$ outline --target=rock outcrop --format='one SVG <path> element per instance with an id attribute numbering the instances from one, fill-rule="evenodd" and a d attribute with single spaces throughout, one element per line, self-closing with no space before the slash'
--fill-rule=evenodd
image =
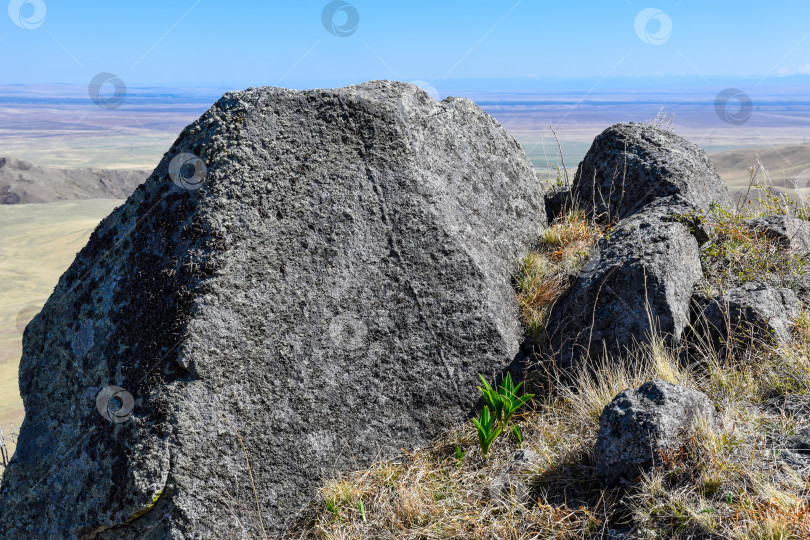
<path id="1" fill-rule="evenodd" d="M 707 299 L 696 298 L 696 310 L 694 327 L 712 338 L 716 344 L 722 345 L 735 335 L 739 338 L 751 337 L 771 343 L 784 344 L 791 340 L 796 319 L 801 313 L 801 303 L 795 292 L 788 288 L 779 288 L 766 283 L 748 282 L 737 287 L 730 289 L 715 297 Z"/>
<path id="2" fill-rule="evenodd" d="M 698 246 L 707 239 L 707 233 L 693 217 L 697 211 L 707 212 L 713 204 L 731 207 L 728 192 L 703 150 L 673 133 L 645 124 L 618 124 L 607 129 L 597 137 L 579 168 L 570 195 L 594 219 L 614 226 L 591 254 L 591 260 L 573 285 L 553 308 L 546 325 L 550 347 L 549 353 L 557 365 L 565 368 L 577 365 L 584 357 L 620 357 L 655 334 L 663 334 L 673 345 L 680 340 L 690 320 L 690 299 L 693 287 L 702 277 Z"/>
<path id="3" fill-rule="evenodd" d="M 658 331 L 677 342 L 690 321 L 690 301 L 693 287 L 702 277 L 698 245 L 687 226 L 669 214 L 670 206 L 649 208 L 622 221 L 592 251 L 591 259 L 570 289 L 554 306 L 546 326 L 551 348 L 550 353 L 559 367 L 566 368 L 575 367 L 583 358 L 595 359 L 604 355 L 616 359 L 623 358 L 639 344 L 649 340 Z"/>
<path id="4" fill-rule="evenodd" d="M 553 186 L 544 192 L 545 206 L 545 211 L 549 222 L 553 222 L 554 220 L 564 216 L 565 212 L 572 207 L 571 193 L 570 188 Z"/>
<path id="5" fill-rule="evenodd" d="M 689 435 L 697 419 L 704 418 L 712 425 L 718 417 L 711 400 L 701 392 L 659 380 L 646 382 L 638 390 L 628 389 L 616 396 L 604 409 L 599 418 L 600 429 L 594 451 L 594 456 L 597 476 L 610 486 L 634 480 L 643 471 L 661 463 L 664 454 L 678 449 Z"/>
<path id="6" fill-rule="evenodd" d="M 572 188 L 572 196 L 593 217 L 604 222 L 616 222 L 642 210 L 646 206 L 657 199 L 666 198 L 677 200 L 695 208 L 708 208 L 711 203 L 730 208 L 731 201 L 727 190 L 708 157 L 702 149 L 670 131 L 639 123 L 622 123 L 609 127 L 596 138 L 578 169 Z"/>
<path id="7" fill-rule="evenodd" d="M 776 242 L 783 248 L 791 251 L 798 256 L 807 257 L 810 253 L 810 222 L 793 216 L 779 215 L 765 217 L 749 220 L 746 224 L 754 230 L 763 234 L 770 239 Z"/>
<path id="8" fill-rule="evenodd" d="M 492 376 L 519 361 L 523 334 L 510 281 L 513 266 L 545 224 L 543 198 L 530 164 L 517 142 L 471 101 L 451 98 L 439 103 L 411 84 L 375 82 L 349 88 L 302 92 L 268 88 L 229 93 L 184 130 L 146 183 L 98 227 L 25 333 L 19 383 L 27 411 L 16 452 L 2 482 L 0 528 L 8 538 L 219 538 L 259 534 L 258 503 L 267 533 L 273 538 L 311 495 L 319 479 L 428 442 L 446 426 L 468 419 L 477 399 L 478 372 Z"/>

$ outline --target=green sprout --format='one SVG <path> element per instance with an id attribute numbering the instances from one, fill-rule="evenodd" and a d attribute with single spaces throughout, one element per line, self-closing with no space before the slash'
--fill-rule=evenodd
<path id="1" fill-rule="evenodd" d="M 457 468 L 461 468 L 463 459 L 466 454 L 466 451 L 463 451 L 460 446 L 456 446 L 455 451 L 455 457 L 457 461 Z"/>
<path id="2" fill-rule="evenodd" d="M 512 379 L 511 374 L 507 373 L 501 384 L 497 389 L 493 389 L 491 385 L 479 374 L 484 387 L 479 389 L 482 393 L 487 404 L 491 407 L 500 426 L 501 430 L 506 429 L 507 424 L 515 412 L 532 398 L 535 394 L 525 394 L 519 397 L 517 394 L 524 382 L 522 382 L 515 386 Z"/>
<path id="3" fill-rule="evenodd" d="M 490 414 L 490 410 L 488 406 L 484 406 L 479 419 L 472 419 L 478 430 L 479 441 L 482 452 L 483 458 L 487 459 L 490 447 L 492 443 L 501 432 L 501 427 L 496 427 L 496 418 Z"/>
<path id="4" fill-rule="evenodd" d="M 522 448 L 522 442 L 523 440 L 521 431 L 518 425 L 516 424 L 513 428 L 512 432 L 518 442 L 519 447 Z"/>

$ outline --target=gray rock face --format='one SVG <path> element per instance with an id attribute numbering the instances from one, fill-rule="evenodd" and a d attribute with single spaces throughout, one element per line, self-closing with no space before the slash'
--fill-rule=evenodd
<path id="1" fill-rule="evenodd" d="M 729 290 L 714 298 L 708 299 L 696 298 L 696 312 L 694 325 L 697 329 L 706 331 L 718 341 L 726 342 L 730 335 L 748 335 L 753 332 L 755 338 L 771 340 L 779 344 L 788 343 L 792 337 L 795 320 L 801 313 L 801 304 L 795 292 L 787 288 L 777 288 L 766 283 L 750 282 Z"/>
<path id="2" fill-rule="evenodd" d="M 790 250 L 798 255 L 807 257 L 810 253 L 810 222 L 793 216 L 777 215 L 750 220 L 746 223 L 754 230 L 764 234 L 769 238 L 777 242 L 784 248 Z"/>
<path id="3" fill-rule="evenodd" d="M 608 485 L 615 485 L 623 481 L 632 481 L 644 470 L 661 463 L 661 454 L 676 450 L 690 434 L 695 418 L 704 417 L 713 423 L 716 419 L 716 412 L 712 403 L 706 395 L 698 391 L 658 380 L 646 382 L 638 390 L 628 389 L 621 393 L 608 404 L 600 415 L 600 429 L 594 451 L 597 475 Z"/>
<path id="4" fill-rule="evenodd" d="M 182 133 L 147 182 L 98 227 L 25 334 L 19 381 L 27 412 L 16 454 L 2 482 L 0 531 L 17 538 L 214 538 L 258 536 L 259 522 L 239 434 L 249 459 L 265 527 L 274 538 L 307 499 L 320 478 L 426 443 L 448 425 L 465 420 L 477 401 L 478 372 L 491 376 L 514 363 L 523 335 L 510 278 L 513 266 L 545 224 L 543 198 L 529 162 L 517 142 L 471 101 L 451 98 L 438 103 L 412 84 L 375 82 L 349 88 L 300 92 L 268 88 L 229 93 Z M 187 151 L 200 157 L 208 169 L 201 189 L 188 191 L 172 183 L 168 169 L 174 157 Z M 112 384 L 124 390 L 106 406 L 95 407 L 99 392 Z"/>
<path id="5" fill-rule="evenodd" d="M 704 151 L 696 145 L 669 131 L 638 123 L 622 123 L 610 127 L 597 137 L 580 166 L 573 184 L 572 193 L 586 211 L 604 222 L 614 222 L 632 215 L 654 200 L 661 198 L 676 198 L 695 208 L 707 210 L 712 202 L 730 208 L 731 202 L 727 190 Z"/>
<path id="6" fill-rule="evenodd" d="M 594 359 L 605 354 L 616 361 L 637 345 L 648 340 L 654 327 L 674 341 L 679 340 L 689 322 L 691 290 L 702 277 L 698 245 L 688 227 L 669 214 L 676 206 L 661 203 L 619 222 L 591 253 L 591 259 L 570 289 L 553 307 L 546 325 L 552 355 L 557 365 L 563 368 L 574 367 L 587 357 Z"/>

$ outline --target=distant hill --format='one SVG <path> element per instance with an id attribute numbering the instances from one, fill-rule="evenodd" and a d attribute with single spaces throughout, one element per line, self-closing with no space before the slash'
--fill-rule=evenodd
<path id="1" fill-rule="evenodd" d="M 89 199 L 126 199 L 134 190 L 141 183 L 149 176 L 150 172 L 138 170 L 112 170 L 91 168 L 87 169 L 64 169 L 40 167 L 28 162 L 3 156 L 0 160 L 0 204 L 48 203 L 64 200 Z"/>
<path id="2" fill-rule="evenodd" d="M 732 192 L 741 190 L 747 186 L 749 179 L 748 168 L 755 164 L 757 155 L 767 169 L 775 187 L 785 189 L 792 192 L 797 186 L 806 197 L 810 188 L 810 143 L 798 145 L 743 149 L 734 150 L 711 155 L 710 158 L 715 165 L 717 171 Z"/>

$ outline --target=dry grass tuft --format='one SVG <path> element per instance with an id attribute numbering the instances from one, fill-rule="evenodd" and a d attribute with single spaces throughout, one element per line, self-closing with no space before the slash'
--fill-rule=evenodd
<path id="1" fill-rule="evenodd" d="M 536 456 L 531 468 L 514 476 L 518 487 L 512 490 L 500 487 L 519 444 L 509 435 L 493 446 L 489 460 L 482 460 L 472 424 L 461 426 L 427 448 L 405 454 L 399 462 L 377 462 L 367 469 L 326 482 L 319 495 L 288 537 L 338 539 L 407 538 L 432 539 L 607 538 L 610 530 L 626 531 L 638 538 L 810 538 L 810 513 L 808 506 L 810 459 L 802 470 L 780 457 L 787 439 L 808 424 L 783 403 L 810 408 L 810 359 L 808 349 L 796 346 L 772 349 L 766 362 L 722 366 L 717 359 L 686 369 L 677 363 L 678 351 L 668 350 L 661 340 L 653 340 L 624 362 L 587 366 L 576 373 L 572 384 L 555 386 L 559 391 L 535 402 L 534 410 L 521 414 L 518 420 L 523 429 L 524 447 Z M 720 411 L 720 425 L 712 428 L 703 422 L 679 450 L 665 456 L 663 465 L 640 477 L 634 485 L 606 490 L 595 477 L 591 455 L 602 409 L 617 393 L 656 377 L 698 389 L 708 394 Z M 466 452 L 460 462 L 455 455 L 456 445 Z"/>
<path id="2" fill-rule="evenodd" d="M 704 219 L 713 230 L 714 236 L 701 250 L 701 259 L 706 279 L 712 288 L 720 290 L 754 280 L 767 282 L 784 287 L 792 287 L 806 270 L 807 264 L 803 258 L 786 250 L 776 241 L 762 233 L 748 227 L 745 222 L 752 216 L 744 214 L 732 214 L 721 209 L 716 209 Z"/>
<path id="3" fill-rule="evenodd" d="M 524 323 L 530 335 L 537 339 L 542 333 L 545 321 L 551 307 L 570 285 L 577 272 L 587 263 L 590 249 L 603 234 L 602 230 L 586 218 L 584 212 L 579 210 L 570 210 L 542 232 L 539 244 L 536 249 L 528 253 L 522 261 L 516 278 L 517 298 Z"/>

